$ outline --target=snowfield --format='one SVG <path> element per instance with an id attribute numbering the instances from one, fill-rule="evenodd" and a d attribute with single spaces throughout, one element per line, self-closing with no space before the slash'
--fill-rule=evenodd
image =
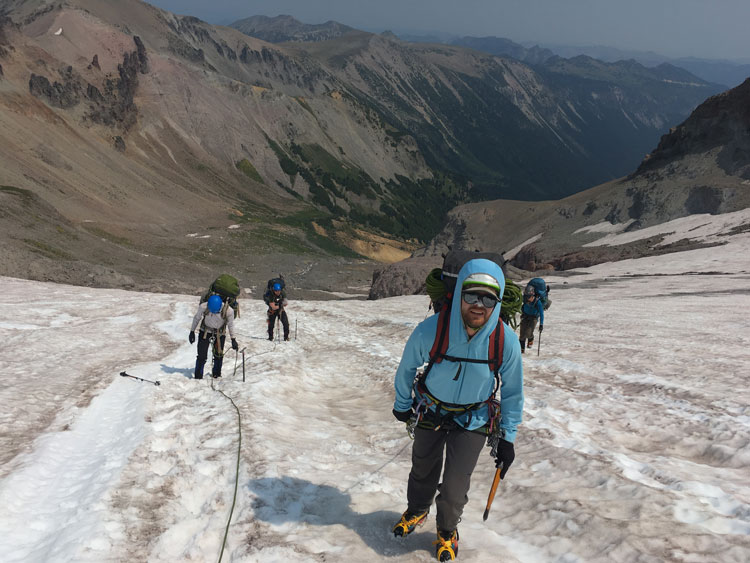
<path id="1" fill-rule="evenodd" d="M 265 307 L 261 301 L 244 300 L 236 331 L 245 355 L 244 382 L 241 356 L 227 348 L 222 380 L 192 380 L 195 351 L 186 338 L 198 297 L 94 289 L 0 278 L 2 384 L 0 395 L 0 562 L 216 561 L 249 562 L 433 561 L 434 514 L 420 530 L 402 541 L 389 531 L 404 509 L 411 443 L 403 425 L 392 419 L 393 377 L 408 334 L 428 313 L 426 296 L 411 296 L 374 301 L 295 301 L 293 288 L 289 292 L 293 341 L 276 343 L 265 340 Z M 461 524 L 459 560 L 469 562 L 747 562 L 750 558 L 750 265 L 750 233 L 726 234 L 703 227 L 700 236 L 725 237 L 723 246 L 592 267 L 565 277 L 549 277 L 552 301 L 540 346 L 524 356 L 526 408 L 516 443 L 516 461 L 500 486 L 487 522 L 481 520 L 495 467 L 488 452 L 480 457 Z M 161 385 L 118 376 L 123 371 Z"/>

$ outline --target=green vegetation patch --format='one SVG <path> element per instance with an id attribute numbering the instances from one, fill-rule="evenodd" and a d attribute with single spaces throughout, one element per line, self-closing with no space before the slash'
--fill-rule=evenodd
<path id="1" fill-rule="evenodd" d="M 72 260 L 73 256 L 67 252 L 61 249 L 59 249 L 43 242 L 31 239 L 23 239 L 23 242 L 29 246 L 33 252 L 37 253 L 52 259 Z"/>
<path id="2" fill-rule="evenodd" d="M 345 193 L 350 192 L 371 199 L 376 199 L 376 192 L 380 191 L 378 184 L 365 172 L 359 168 L 345 164 L 318 144 L 306 144 L 300 145 L 292 143 L 291 148 L 292 152 L 308 165 L 308 170 L 318 184 L 322 185 L 325 189 L 338 197 L 345 198 Z"/>
<path id="3" fill-rule="evenodd" d="M 249 160 L 244 158 L 236 163 L 236 168 L 246 175 L 250 179 L 260 183 L 265 183 L 260 175 L 257 170 Z"/>
<path id="4" fill-rule="evenodd" d="M 113 234 L 101 228 L 88 224 L 83 224 L 83 228 L 91 234 L 104 239 L 110 242 L 124 246 L 133 247 L 135 246 L 133 242 L 125 237 L 121 237 Z"/>
<path id="5" fill-rule="evenodd" d="M 334 227 L 331 215 L 314 208 L 310 208 L 296 213 L 280 219 L 280 222 L 286 225 L 297 228 L 303 231 L 307 239 L 319 249 L 328 254 L 350 258 L 363 258 L 362 256 L 332 238 L 322 235 L 315 231 L 312 223 L 316 223 L 328 231 L 334 230 Z"/>
<path id="6" fill-rule="evenodd" d="M 276 155 L 279 162 L 280 166 L 285 173 L 291 177 L 293 177 L 298 173 L 298 169 L 297 165 L 278 144 L 267 136 L 266 137 L 269 145 Z"/>
<path id="7" fill-rule="evenodd" d="M 266 225 L 256 227 L 251 230 L 241 234 L 242 237 L 247 237 L 252 244 L 254 249 L 261 253 L 273 253 L 277 252 L 301 255 L 316 254 L 315 249 L 310 246 L 298 237 L 291 233 L 283 231 L 266 224 Z"/>
<path id="8" fill-rule="evenodd" d="M 415 180 L 399 175 L 385 183 L 389 193 L 381 200 L 380 213 L 365 210 L 360 207 L 353 207 L 349 214 L 350 218 L 360 224 L 379 230 L 385 234 L 405 239 L 415 238 L 423 242 L 429 240 L 442 228 L 446 213 L 465 198 L 465 189 L 459 182 L 447 175 L 436 173 L 434 178 Z"/>
<path id="9" fill-rule="evenodd" d="M 4 185 L 0 185 L 0 192 L 7 193 L 16 196 L 20 197 L 23 204 L 26 205 L 30 205 L 36 197 L 34 193 L 29 190 L 24 189 L 11 186 Z"/>
<path id="10" fill-rule="evenodd" d="M 303 97 L 296 97 L 295 100 L 307 111 L 312 115 L 315 116 L 315 115 L 312 109 L 307 102 Z"/>

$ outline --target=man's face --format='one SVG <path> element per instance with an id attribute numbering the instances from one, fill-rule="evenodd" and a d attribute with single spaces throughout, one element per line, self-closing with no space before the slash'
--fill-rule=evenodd
<path id="1" fill-rule="evenodd" d="M 472 304 L 467 303 L 464 298 L 464 294 L 462 292 L 461 305 L 461 313 L 464 324 L 471 329 L 478 330 L 487 323 L 495 307 L 484 307 L 481 297 L 484 295 L 489 295 L 496 299 L 496 296 L 490 291 L 485 292 L 473 292 L 470 294 L 479 297 L 476 303 Z"/>

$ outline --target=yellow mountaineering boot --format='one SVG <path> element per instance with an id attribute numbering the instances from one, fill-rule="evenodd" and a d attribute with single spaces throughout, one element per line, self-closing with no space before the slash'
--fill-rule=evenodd
<path id="1" fill-rule="evenodd" d="M 436 545 L 436 556 L 437 560 L 442 562 L 447 561 L 451 561 L 456 558 L 458 551 L 458 540 L 459 538 L 457 530 L 451 531 L 444 531 L 438 530 L 437 535 L 437 540 L 432 543 Z"/>
<path id="2" fill-rule="evenodd" d="M 417 526 L 423 525 L 429 512 L 429 509 L 421 512 L 412 513 L 408 510 L 403 513 L 400 520 L 393 528 L 393 534 L 397 537 L 405 537 L 415 530 Z"/>

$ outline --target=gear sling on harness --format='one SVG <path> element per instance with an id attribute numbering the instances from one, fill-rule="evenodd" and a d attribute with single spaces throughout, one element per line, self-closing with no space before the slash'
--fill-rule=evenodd
<path id="1" fill-rule="evenodd" d="M 422 397 L 416 406 L 417 419 L 415 424 L 419 427 L 437 430 L 455 423 L 453 419 L 458 415 L 468 413 L 470 422 L 473 416 L 472 412 L 487 403 L 489 411 L 489 423 L 488 428 L 482 428 L 482 433 L 492 434 L 496 420 L 499 416 L 499 404 L 495 397 L 500 384 L 499 370 L 502 364 L 504 345 L 504 323 L 500 320 L 489 338 L 488 355 L 488 360 L 456 357 L 446 354 L 449 342 L 448 336 L 450 321 L 450 307 L 445 307 L 439 313 L 435 340 L 430 351 L 430 359 L 425 369 L 415 380 L 414 388 L 418 396 Z M 488 399 L 466 405 L 449 403 L 441 401 L 429 392 L 426 383 L 427 376 L 434 364 L 444 360 L 460 363 L 464 362 L 487 364 L 494 374 L 495 380 L 495 387 Z M 453 380 L 458 380 L 462 368 L 460 364 Z M 433 420 L 423 419 L 428 412 Z M 434 411 L 429 410 L 434 406 Z"/>

